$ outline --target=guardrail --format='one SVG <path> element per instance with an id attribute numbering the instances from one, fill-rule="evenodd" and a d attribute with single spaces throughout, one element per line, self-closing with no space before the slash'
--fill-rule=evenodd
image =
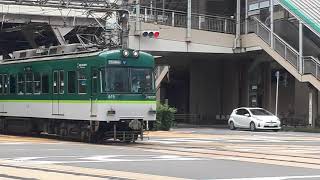
<path id="1" fill-rule="evenodd" d="M 148 23 L 155 23 L 168 26 L 179 27 L 187 28 L 187 14 L 186 12 L 155 8 L 140 6 L 140 18 L 139 16 L 140 21 Z M 234 19 L 224 17 L 207 15 L 199 14 L 195 14 L 193 13 L 191 17 L 191 28 L 194 29 L 214 32 L 218 32 L 230 34 L 235 34 L 236 30 L 236 24 Z M 136 19 L 137 12 L 136 7 L 130 7 L 131 17 L 132 20 Z"/>

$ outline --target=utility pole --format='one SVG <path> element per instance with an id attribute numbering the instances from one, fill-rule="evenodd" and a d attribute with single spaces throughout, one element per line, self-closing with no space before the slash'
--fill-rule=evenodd
<path id="1" fill-rule="evenodd" d="M 275 74 L 275 75 L 277 79 L 276 90 L 276 103 L 275 107 L 276 105 L 275 109 L 275 113 L 276 117 L 278 114 L 278 98 L 279 84 L 279 80 L 280 74 L 278 70 Z"/>
<path id="2" fill-rule="evenodd" d="M 191 10 L 192 12 L 191 5 L 191 0 L 188 0 L 187 15 L 187 41 L 190 41 L 191 37 L 191 18 L 192 14 Z"/>

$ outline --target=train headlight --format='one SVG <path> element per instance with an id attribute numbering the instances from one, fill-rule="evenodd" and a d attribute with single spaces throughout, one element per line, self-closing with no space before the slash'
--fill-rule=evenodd
<path id="1" fill-rule="evenodd" d="M 130 54 L 128 50 L 123 50 L 123 55 L 124 57 L 128 57 Z"/>
<path id="2" fill-rule="evenodd" d="M 133 51 L 133 56 L 137 58 L 138 56 L 139 58 L 139 51 L 135 51 L 137 50 Z"/>

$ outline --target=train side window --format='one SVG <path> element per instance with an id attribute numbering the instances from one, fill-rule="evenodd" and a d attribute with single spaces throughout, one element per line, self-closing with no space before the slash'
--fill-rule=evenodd
<path id="1" fill-rule="evenodd" d="M 34 88 L 34 93 L 36 94 L 40 94 L 41 90 L 41 78 L 40 73 L 36 72 L 35 74 L 34 72 L 34 82 L 33 80 Z"/>
<path id="2" fill-rule="evenodd" d="M 26 94 L 32 94 L 33 92 L 33 73 L 26 73 Z"/>
<path id="3" fill-rule="evenodd" d="M 40 91 L 43 93 L 49 93 L 49 78 L 48 74 L 42 74 L 41 87 L 42 90 Z"/>
<path id="4" fill-rule="evenodd" d="M 12 75 L 11 73 L 10 78 L 10 83 L 9 81 L 10 87 L 10 94 L 15 94 L 16 93 L 17 83 L 17 78 L 16 80 L 17 76 L 16 75 Z"/>
<path id="5" fill-rule="evenodd" d="M 64 71 L 62 70 L 60 71 L 59 72 L 59 94 L 64 94 Z"/>
<path id="6" fill-rule="evenodd" d="M 53 74 L 53 93 L 56 94 L 58 93 L 58 71 L 54 71 Z"/>
<path id="7" fill-rule="evenodd" d="M 78 72 L 78 93 L 81 94 L 86 94 L 87 82 L 86 75 L 84 71 L 80 70 Z"/>
<path id="8" fill-rule="evenodd" d="M 23 95 L 25 91 L 24 84 L 24 74 L 20 73 L 18 75 L 18 93 L 19 95 Z"/>
<path id="9" fill-rule="evenodd" d="M 3 85 L 3 76 L 4 75 L 0 74 L 0 95 L 4 94 L 3 93 L 4 86 Z"/>
<path id="10" fill-rule="evenodd" d="M 106 74 L 104 69 L 101 69 L 100 72 L 100 87 L 101 93 L 105 93 L 106 91 Z"/>
<path id="11" fill-rule="evenodd" d="M 98 70 L 94 69 L 92 72 L 92 92 L 93 94 L 97 94 L 98 92 L 98 76 L 99 78 L 98 74 Z"/>
<path id="12" fill-rule="evenodd" d="M 9 88 L 9 82 L 8 75 L 6 74 L 3 75 L 4 87 L 4 94 L 8 94 Z"/>
<path id="13" fill-rule="evenodd" d="M 67 73 L 68 83 L 68 93 L 76 93 L 76 72 L 74 71 L 70 71 Z"/>

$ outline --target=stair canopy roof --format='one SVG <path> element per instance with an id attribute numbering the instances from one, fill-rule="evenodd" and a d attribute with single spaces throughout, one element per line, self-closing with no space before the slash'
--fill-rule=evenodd
<path id="1" fill-rule="evenodd" d="M 320 12 L 319 14 L 320 6 L 320 0 L 279 0 L 280 4 L 291 13 L 294 15 L 304 23 L 308 28 L 314 32 L 319 36 L 320 36 Z"/>

